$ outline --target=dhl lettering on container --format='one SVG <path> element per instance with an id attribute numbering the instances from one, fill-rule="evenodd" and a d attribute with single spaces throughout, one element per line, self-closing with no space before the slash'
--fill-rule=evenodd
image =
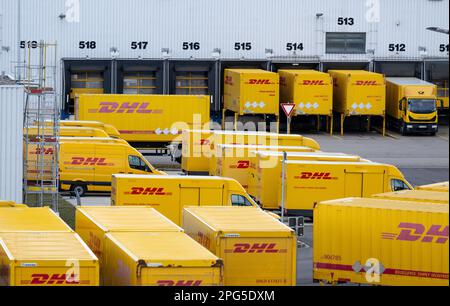
<path id="1" fill-rule="evenodd" d="M 232 179 L 220 177 L 186 176 L 151 176 L 129 175 L 113 175 L 113 190 L 111 198 L 111 204 L 117 206 L 148 206 L 153 207 L 169 219 L 178 225 L 182 225 L 182 211 L 185 206 L 215 206 L 219 205 L 228 206 L 247 206 L 258 207 L 238 182 Z"/>
<path id="2" fill-rule="evenodd" d="M 187 207 L 184 211 L 184 217 L 183 226 L 188 234 L 224 261 L 224 286 L 294 286 L 296 282 L 296 235 L 292 230 L 263 211 L 244 207 Z"/>
<path id="3" fill-rule="evenodd" d="M 398 201 L 373 198 L 348 198 L 346 199 L 323 202 L 317 205 L 314 211 L 315 228 L 314 233 L 314 279 L 318 281 L 326 281 L 331 283 L 344 282 L 375 285 L 404 286 L 449 286 L 448 210 L 449 206 L 444 204 L 431 205 L 427 203 Z M 378 221 L 383 215 L 383 222 Z M 365 268 L 366 264 L 371 269 Z"/>
<path id="4" fill-rule="evenodd" d="M 105 258 L 104 273 L 105 285 L 110 286 L 216 286 L 222 285 L 222 261 L 217 257 L 197 243 L 186 234 L 179 232 L 136 232 L 120 233 L 114 232 L 106 235 L 105 248 Z"/>
<path id="5" fill-rule="evenodd" d="M 52 232 L 25 232 L 17 233 L 0 233 L 0 282 L 0 286 L 99 286 L 99 265 L 96 257 L 81 239 L 78 235 L 68 232 L 64 233 Z M 43 252 L 44 248 L 47 252 Z"/>
<path id="6" fill-rule="evenodd" d="M 281 191 L 276 189 L 282 185 L 280 185 L 282 169 L 282 164 L 283 152 L 261 152 L 255 152 L 255 158 L 251 165 L 250 170 L 247 174 L 247 181 L 249 185 L 248 190 L 249 194 L 254 197 L 259 205 L 266 209 L 279 209 L 279 200 L 278 193 Z M 287 156 L 288 160 L 321 161 L 359 162 L 366 161 L 357 156 L 340 153 L 316 152 L 291 152 L 287 151 Z M 311 172 L 301 171 L 294 179 L 310 180 L 312 179 L 316 180 L 325 179 L 333 178 L 329 172 Z"/>
<path id="7" fill-rule="evenodd" d="M 81 95 L 76 104 L 76 117 L 80 120 L 97 120 L 115 126 L 119 131 L 123 139 L 132 142 L 170 142 L 176 140 L 181 141 L 180 136 L 182 131 L 186 129 L 201 129 L 205 123 L 209 122 L 210 112 L 210 96 L 183 96 L 161 95 Z M 183 109 L 182 113 L 179 109 Z"/>
<path id="8" fill-rule="evenodd" d="M 424 202 L 434 203 L 441 204 L 449 204 L 449 195 L 448 193 L 423 190 L 405 190 L 401 191 L 374 195 L 375 198 L 379 198 L 396 200 L 401 201 Z"/>
<path id="9" fill-rule="evenodd" d="M 413 189 L 398 169 L 395 166 L 369 162 L 362 160 L 358 162 L 320 161 L 288 161 L 286 164 L 286 189 L 285 208 L 289 213 L 307 216 L 311 216 L 315 204 L 323 201 L 348 197 L 370 197 L 376 194 L 388 192 L 395 190 L 409 190 Z M 282 204 L 281 197 L 282 179 L 278 185 L 278 203 Z"/>

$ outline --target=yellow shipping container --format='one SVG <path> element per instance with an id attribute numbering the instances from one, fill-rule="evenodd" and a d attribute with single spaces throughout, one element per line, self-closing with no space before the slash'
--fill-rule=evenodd
<path id="1" fill-rule="evenodd" d="M 293 152 L 314 152 L 313 149 L 306 147 L 291 147 L 269 146 L 257 146 L 221 145 L 216 146 L 216 164 L 210 166 L 210 175 L 232 178 L 236 180 L 246 189 L 248 189 L 248 173 L 251 167 L 255 164 L 256 154 L 258 152 L 271 151 L 282 152 L 280 151 Z"/>
<path id="2" fill-rule="evenodd" d="M 441 182 L 443 183 L 439 183 L 428 185 L 427 185 L 416 187 L 416 190 L 424 190 L 440 192 L 449 192 L 449 182 Z"/>
<path id="3" fill-rule="evenodd" d="M 104 259 L 104 247 L 105 235 L 110 232 L 182 232 L 183 230 L 175 224 L 154 209 L 146 207 L 79 207 L 76 211 L 76 231 L 92 250 L 102 263 Z"/>
<path id="4" fill-rule="evenodd" d="M 183 130 L 188 129 L 200 129 L 210 121 L 210 96 L 156 95 L 81 95 L 76 103 L 76 107 L 75 111 L 77 120 L 91 120 L 100 121 L 115 126 L 119 131 L 122 139 L 132 142 L 157 143 L 165 143 L 177 140 L 181 141 L 180 137 Z"/>
<path id="5" fill-rule="evenodd" d="M 184 210 L 184 230 L 192 237 L 217 256 L 224 260 L 224 286 L 296 286 L 296 267 L 297 237 L 293 230 L 289 228 L 263 211 L 244 207 L 189 207 Z"/>
<path id="6" fill-rule="evenodd" d="M 73 232 L 73 230 L 58 216 L 49 208 L 35 208 L 16 207 L 12 208 L 5 208 L 0 211 L 0 233 L 3 232 Z"/>
<path id="7" fill-rule="evenodd" d="M 343 127 L 344 121 L 347 116 L 383 116 L 385 119 L 386 111 L 386 81 L 384 75 L 360 70 L 330 70 L 329 73 L 333 78 L 334 88 L 334 110 L 341 114 L 341 132 L 343 135 Z M 370 130 L 370 121 L 369 128 Z"/>
<path id="8" fill-rule="evenodd" d="M 212 155 L 213 150 L 211 149 L 211 145 L 213 142 L 213 135 L 214 131 L 210 130 L 183 130 L 182 139 L 182 161 L 181 166 L 183 171 L 187 174 L 204 174 L 208 173 L 209 169 L 209 159 Z"/>
<path id="9" fill-rule="evenodd" d="M 449 250 L 448 239 L 449 205 L 444 205 L 376 199 L 350 198 L 319 203 L 314 210 L 314 280 L 332 283 L 347 282 L 362 284 L 400 286 L 449 286 Z"/>
<path id="10" fill-rule="evenodd" d="M 110 233 L 106 235 L 105 252 L 105 263 L 104 267 L 105 275 L 105 285 L 110 286 L 218 286 L 222 284 L 222 261 L 185 234 L 180 232 L 168 232 L 150 233 L 137 232 L 133 233 Z"/>
<path id="11" fill-rule="evenodd" d="M 275 73 L 258 69 L 225 69 L 224 96 L 224 108 L 233 112 L 240 116 L 250 114 L 268 114 L 279 115 L 279 75 Z"/>
<path id="12" fill-rule="evenodd" d="M 282 175 L 282 164 L 283 152 L 256 152 L 255 155 L 254 162 L 250 164 L 249 172 L 247 172 L 248 192 L 263 209 L 276 210 L 280 208 L 279 195 L 281 189 L 279 189 Z M 287 152 L 288 161 L 289 160 L 293 161 L 298 160 L 329 161 L 356 162 L 367 161 L 362 159 L 359 156 L 349 155 L 342 153 L 314 152 L 313 153 Z"/>
<path id="13" fill-rule="evenodd" d="M 404 177 L 402 173 L 394 166 L 385 164 L 366 162 L 332 162 L 310 161 L 288 161 L 286 164 L 286 181 L 285 208 L 289 214 L 293 214 L 307 216 L 311 216 L 315 204 L 323 201 L 349 197 L 370 197 L 376 194 L 393 191 L 397 189 L 413 189 Z M 282 202 L 282 180 L 279 181 L 278 194 L 280 206 Z"/>
<path id="14" fill-rule="evenodd" d="M 441 204 L 449 204 L 449 195 L 448 193 L 423 190 L 404 190 L 395 192 L 379 194 L 372 196 L 375 198 L 389 199 L 401 201 L 421 202 L 425 202 Z"/>
<path id="15" fill-rule="evenodd" d="M 280 76 L 280 99 L 281 103 L 290 103 L 295 104 L 295 108 L 293 116 L 313 115 L 318 116 L 320 121 L 320 116 L 327 116 L 327 127 L 330 128 L 331 134 L 333 129 L 333 79 L 329 74 L 313 70 L 279 70 L 278 73 Z M 318 120 L 318 125 L 321 123 Z"/>
<path id="16" fill-rule="evenodd" d="M 2 273 L 0 273 L 0 286 L 99 286 L 99 263 L 95 256 L 77 234 L 71 233 L 35 233 L 0 233 L 0 265 Z"/>
<path id="17" fill-rule="evenodd" d="M 185 176 L 153 176 L 131 175 L 113 175 L 112 186 L 111 204 L 115 206 L 149 206 L 154 208 L 178 225 L 182 225 L 182 211 L 185 206 L 250 206 L 259 208 L 246 192 L 244 188 L 236 181 L 232 179 L 219 177 Z"/>

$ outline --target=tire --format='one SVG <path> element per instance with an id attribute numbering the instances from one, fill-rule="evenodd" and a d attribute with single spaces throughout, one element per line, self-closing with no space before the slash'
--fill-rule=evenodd
<path id="1" fill-rule="evenodd" d="M 76 196 L 78 191 L 78 193 L 80 197 L 84 197 L 86 195 L 87 191 L 87 186 L 82 184 L 74 184 L 76 185 L 72 185 L 70 190 L 73 195 Z"/>
<path id="2" fill-rule="evenodd" d="M 406 124 L 402 122 L 400 128 L 400 133 L 403 135 L 401 136 L 406 136 L 408 135 L 407 131 Z"/>

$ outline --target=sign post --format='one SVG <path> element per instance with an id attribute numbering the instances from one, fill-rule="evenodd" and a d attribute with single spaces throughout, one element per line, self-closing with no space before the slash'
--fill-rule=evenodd
<path id="1" fill-rule="evenodd" d="M 281 106 L 283 110 L 286 115 L 287 119 L 287 134 L 290 134 L 291 130 L 291 119 L 294 112 L 295 108 L 296 105 L 293 103 L 282 103 Z"/>

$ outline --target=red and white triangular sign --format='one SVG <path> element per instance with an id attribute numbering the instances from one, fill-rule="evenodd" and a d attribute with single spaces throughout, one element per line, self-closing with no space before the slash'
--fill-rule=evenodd
<path id="1" fill-rule="evenodd" d="M 292 103 L 282 103 L 281 106 L 287 117 L 291 117 L 293 115 L 294 111 L 296 105 Z"/>

